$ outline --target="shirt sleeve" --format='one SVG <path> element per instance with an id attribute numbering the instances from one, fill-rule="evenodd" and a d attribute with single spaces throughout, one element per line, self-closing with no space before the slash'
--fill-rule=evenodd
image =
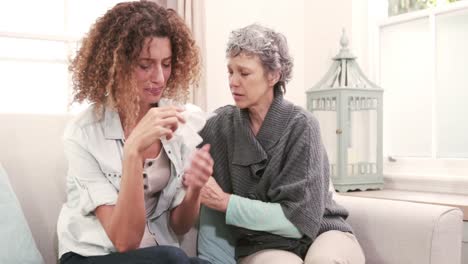
<path id="1" fill-rule="evenodd" d="M 301 238 L 302 236 L 301 232 L 287 219 L 279 203 L 270 203 L 257 200 L 253 200 L 235 195 L 231 195 L 226 213 L 226 223 L 232 225 L 258 231 L 264 231 L 285 237 L 296 238 Z"/>
<path id="2" fill-rule="evenodd" d="M 185 190 L 183 187 L 179 187 L 178 189 L 177 187 L 176 195 L 175 193 L 174 198 L 171 204 L 170 209 L 172 209 L 180 205 L 182 202 L 185 196 L 186 191 Z"/>
<path id="3" fill-rule="evenodd" d="M 186 191 L 185 187 L 183 186 L 182 181 L 183 177 L 181 176 L 180 178 L 176 179 L 175 188 L 175 194 L 170 206 L 170 210 L 180 205 L 185 197 Z M 180 144 L 180 152 L 181 164 L 183 164 L 184 171 L 185 171 L 185 167 L 186 169 L 190 163 L 191 158 L 192 154 L 192 149 L 188 148 L 186 144 Z M 179 177 L 179 175 L 172 175 L 173 172 L 175 172 L 175 168 L 171 168 L 171 177 Z M 170 147 L 172 145 L 168 144 L 166 146 Z M 170 186 L 166 186 L 167 189 Z M 171 165 L 171 167 L 173 166 L 175 165 Z"/>
<path id="4" fill-rule="evenodd" d="M 68 161 L 68 176 L 76 185 L 79 191 L 79 205 L 80 211 L 83 215 L 87 215 L 93 212 L 98 206 L 105 205 L 115 205 L 118 197 L 117 190 L 104 175 L 97 161 L 86 147 L 86 141 L 82 131 L 78 128 L 77 128 L 71 133 L 66 133 L 64 139 L 64 151 Z"/>

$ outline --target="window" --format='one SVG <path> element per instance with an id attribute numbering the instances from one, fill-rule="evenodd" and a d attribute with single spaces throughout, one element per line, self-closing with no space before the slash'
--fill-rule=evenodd
<path id="1" fill-rule="evenodd" d="M 71 97 L 70 76 L 68 72 L 68 63 L 78 47 L 80 38 L 84 35 L 95 20 L 120 0 L 40 0 L 26 0 L 24 1 L 0 1 L 0 70 L 2 77 L 0 81 L 0 113 L 28 113 L 57 114 L 67 112 Z"/>
<path id="2" fill-rule="evenodd" d="M 388 162 L 384 168 L 385 173 L 397 173 L 443 175 L 468 175 L 468 75 L 466 69 L 468 57 L 468 0 L 439 6 L 439 1 L 405 1 L 409 2 L 430 2 L 437 6 L 426 10 L 387 18 L 378 27 L 378 50 L 376 66 L 378 83 L 384 88 L 384 155 L 397 162 Z"/>
<path id="3" fill-rule="evenodd" d="M 433 7 L 440 6 L 444 5 L 444 4 L 456 2 L 462 0 L 388 0 L 388 16 L 398 15 L 414 11 L 421 10 Z"/>

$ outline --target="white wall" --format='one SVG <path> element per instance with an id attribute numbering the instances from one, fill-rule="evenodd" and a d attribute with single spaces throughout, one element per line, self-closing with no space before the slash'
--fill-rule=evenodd
<path id="1" fill-rule="evenodd" d="M 367 46 L 368 41 L 367 8 L 368 0 L 333 0 L 321 1 L 299 0 L 290 1 L 282 0 L 205 0 L 206 10 L 206 36 L 207 54 L 206 58 L 207 70 L 207 110 L 213 110 L 220 106 L 233 103 L 229 90 L 227 78 L 226 62 L 224 52 L 230 31 L 257 22 L 275 29 L 281 32 L 287 37 L 292 56 L 294 57 L 295 63 L 292 80 L 287 87 L 286 98 L 298 105 L 305 107 L 306 101 L 305 91 L 318 82 L 324 75 L 332 63 L 331 58 L 338 54 L 340 47 L 339 42 L 343 28 L 346 29 L 352 51 L 358 58 L 358 62 L 367 74 Z"/>
<path id="2" fill-rule="evenodd" d="M 305 105 L 304 82 L 304 14 L 303 10 L 304 6 L 304 0 L 287 1 L 283 0 L 239 0 L 235 1 L 227 0 L 206 0 L 206 38 L 207 54 L 206 58 L 207 72 L 207 110 L 213 110 L 220 106 L 233 103 L 229 90 L 225 54 L 226 43 L 230 32 L 235 29 L 246 26 L 252 23 L 259 23 L 263 25 L 271 27 L 285 35 L 288 40 L 290 51 L 294 58 L 295 66 L 293 70 L 293 78 L 287 87 L 286 98 L 298 104 Z"/>
<path id="3" fill-rule="evenodd" d="M 332 62 L 331 58 L 338 54 L 340 47 L 339 42 L 342 30 L 344 27 L 348 33 L 351 48 L 353 48 L 353 39 L 350 33 L 352 18 L 352 1 L 346 0 L 328 0 L 326 1 L 305 1 L 305 6 L 304 10 L 305 18 L 305 29 L 304 33 L 305 51 L 305 89 L 309 89 L 319 81 L 325 74 L 329 68 Z"/>

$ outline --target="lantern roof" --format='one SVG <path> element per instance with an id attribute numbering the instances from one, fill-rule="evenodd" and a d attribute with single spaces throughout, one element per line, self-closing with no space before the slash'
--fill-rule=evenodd
<path id="1" fill-rule="evenodd" d="M 330 68 L 326 74 L 317 84 L 312 87 L 309 91 L 330 89 L 341 88 L 358 89 L 381 90 L 381 88 L 367 78 L 362 71 L 356 61 L 357 57 L 352 54 L 348 47 L 349 42 L 344 29 L 340 41 L 341 48 L 338 54 L 333 58 L 333 62 Z"/>

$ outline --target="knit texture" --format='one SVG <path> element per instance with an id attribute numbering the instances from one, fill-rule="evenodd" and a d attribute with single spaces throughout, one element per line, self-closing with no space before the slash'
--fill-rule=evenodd
<path id="1" fill-rule="evenodd" d="M 218 183 L 225 192 L 266 202 L 280 203 L 286 216 L 305 236 L 300 239 L 285 238 L 274 234 L 235 227 L 236 249 L 236 257 L 243 257 L 267 248 L 274 248 L 288 250 L 304 257 L 308 247 L 319 234 L 331 230 L 352 232 L 351 228 L 344 220 L 348 214 L 346 210 L 334 202 L 328 190 L 329 182 L 329 162 L 321 140 L 318 121 L 307 111 L 283 99 L 282 91 L 276 91 L 274 100 L 256 137 L 250 129 L 248 110 L 228 105 L 217 110 L 217 115 L 209 120 L 201 133 L 205 143 L 211 143 L 211 154 L 215 162 L 213 175 Z"/>

